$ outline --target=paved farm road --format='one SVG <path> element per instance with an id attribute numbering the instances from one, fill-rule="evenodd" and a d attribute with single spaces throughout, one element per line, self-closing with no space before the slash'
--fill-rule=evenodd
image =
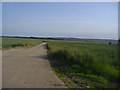
<path id="1" fill-rule="evenodd" d="M 61 80 L 52 72 L 49 66 L 49 63 L 46 57 L 47 53 L 47 50 L 45 48 L 45 43 L 42 43 L 42 44 L 35 46 L 31 48 L 25 49 L 26 48 L 16 49 L 12 49 L 3 51 L 3 68 L 3 82 L 2 84 L 3 88 L 64 88 L 65 86 Z"/>

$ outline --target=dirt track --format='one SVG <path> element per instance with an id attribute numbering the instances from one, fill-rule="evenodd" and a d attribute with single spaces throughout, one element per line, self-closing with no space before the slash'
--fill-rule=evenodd
<path id="1" fill-rule="evenodd" d="M 16 49 L 7 50 L 3 51 L 3 56 L 2 54 L 3 60 L 2 64 L 3 74 L 3 83 L 2 81 L 3 88 L 64 88 L 66 87 L 63 83 L 51 70 L 49 66 L 49 63 L 46 57 L 47 55 L 47 50 L 45 48 L 45 43 L 40 44 L 42 45 L 38 45 L 31 48 L 25 49 L 26 48 Z"/>

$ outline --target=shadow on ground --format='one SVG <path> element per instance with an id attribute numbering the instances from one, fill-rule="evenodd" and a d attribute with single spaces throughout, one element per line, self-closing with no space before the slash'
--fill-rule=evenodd
<path id="1" fill-rule="evenodd" d="M 47 55 L 39 55 L 41 56 L 37 56 L 37 58 L 41 58 L 46 60 L 47 59 L 48 59 Z"/>

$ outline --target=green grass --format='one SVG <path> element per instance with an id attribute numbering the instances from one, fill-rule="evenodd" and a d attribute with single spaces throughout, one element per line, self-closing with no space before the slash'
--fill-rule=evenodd
<path id="1" fill-rule="evenodd" d="M 0 50 L 2 47 L 2 38 L 0 36 Z"/>
<path id="2" fill-rule="evenodd" d="M 51 64 L 52 71 L 64 82 L 64 84 L 69 88 L 78 88 L 76 86 L 72 84 L 68 79 L 67 81 L 67 77 L 64 73 L 60 73 L 58 69 L 53 67 Z"/>
<path id="3" fill-rule="evenodd" d="M 118 82 L 119 77 L 118 56 L 118 45 L 116 45 L 116 42 L 112 42 L 112 45 L 109 45 L 107 41 L 88 41 L 82 40 L 84 41 L 54 41 L 50 43 L 49 44 L 49 49 L 50 57 L 51 55 L 54 59 L 58 59 L 56 60 L 61 63 L 61 65 L 57 68 L 61 68 L 62 66 L 61 72 L 67 75 L 71 75 L 74 77 L 84 77 L 88 79 L 94 83 L 97 83 L 92 86 L 97 87 L 116 87 L 116 85 Z M 115 84 L 111 84 L 112 81 Z"/>
<path id="4" fill-rule="evenodd" d="M 8 37 L 10 38 L 5 37 L 3 38 L 2 39 L 2 48 L 5 49 L 17 47 L 28 47 L 39 44 L 43 41 L 40 39 L 33 39 L 19 38 L 12 38 Z"/>

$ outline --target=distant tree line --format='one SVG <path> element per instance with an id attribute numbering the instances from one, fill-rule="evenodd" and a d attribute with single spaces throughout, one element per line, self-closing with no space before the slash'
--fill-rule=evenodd
<path id="1" fill-rule="evenodd" d="M 112 44 L 111 41 L 116 41 L 116 40 L 102 39 L 86 39 L 78 38 L 74 38 L 66 37 L 68 38 L 64 37 L 41 37 L 29 36 L 30 37 L 25 36 L 21 37 L 23 36 L 1 36 L 3 37 L 16 38 L 22 38 L 35 39 L 43 39 L 56 40 L 87 40 L 85 41 L 89 40 L 93 40 L 106 41 L 110 41 L 109 45 L 110 44 Z M 120 39 L 118 41 L 120 44 Z"/>
<path id="2" fill-rule="evenodd" d="M 27 37 L 15 36 L 1 36 L 3 37 L 16 38 L 21 38 L 34 39 L 43 39 L 56 40 L 66 40 L 68 38 L 63 38 L 51 37 L 32 37 L 34 36 Z"/>

